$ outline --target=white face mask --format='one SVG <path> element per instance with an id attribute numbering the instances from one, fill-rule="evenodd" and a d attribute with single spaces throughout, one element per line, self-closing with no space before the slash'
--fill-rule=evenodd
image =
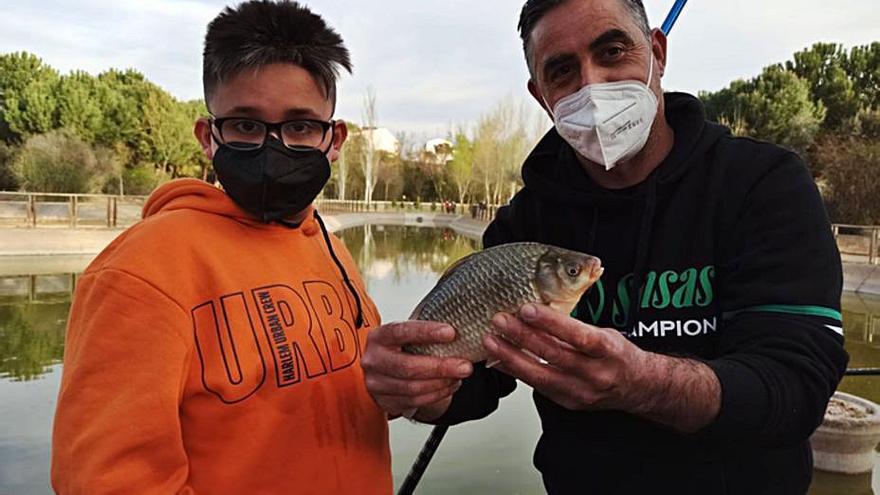
<path id="1" fill-rule="evenodd" d="M 652 52 L 647 84 L 633 80 L 589 85 L 558 101 L 552 112 L 557 131 L 579 154 L 609 170 L 619 163 L 635 156 L 646 145 L 658 108 L 657 98 L 649 86 L 653 73 L 653 56 Z"/>

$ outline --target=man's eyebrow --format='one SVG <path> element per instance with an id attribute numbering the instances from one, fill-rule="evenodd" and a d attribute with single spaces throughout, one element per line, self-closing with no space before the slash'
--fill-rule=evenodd
<path id="1" fill-rule="evenodd" d="M 556 68 L 577 60 L 575 55 L 568 53 L 563 53 L 552 56 L 546 60 L 543 65 L 542 70 L 544 77 L 548 77 L 551 72 Z"/>
<path id="2" fill-rule="evenodd" d="M 624 31 L 615 27 L 603 33 L 590 43 L 589 50 L 594 51 L 609 43 L 618 42 L 630 47 L 635 45 L 635 41 Z M 543 63 L 542 71 L 546 77 L 555 68 L 571 62 L 572 60 L 577 58 L 574 54 L 568 53 L 561 53 L 550 57 Z"/>
<path id="3" fill-rule="evenodd" d="M 635 41 L 624 31 L 620 29 L 610 29 L 599 36 L 589 44 L 589 50 L 593 51 L 607 44 L 615 42 L 621 42 L 628 46 L 632 46 L 635 45 Z"/>

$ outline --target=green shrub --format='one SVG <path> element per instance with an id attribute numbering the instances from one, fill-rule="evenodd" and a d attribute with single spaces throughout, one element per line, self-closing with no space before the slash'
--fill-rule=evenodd
<path id="1" fill-rule="evenodd" d="M 57 130 L 45 134 L 32 136 L 22 147 L 14 161 L 12 169 L 21 190 L 37 192 L 73 193 L 92 193 L 99 192 L 112 171 L 109 164 L 98 159 L 94 149 L 87 143 L 63 130 Z"/>
<path id="2" fill-rule="evenodd" d="M 12 168 L 15 157 L 15 148 L 0 141 L 0 191 L 14 191 L 18 189 L 18 182 Z"/>
<path id="3" fill-rule="evenodd" d="M 126 169 L 123 174 L 124 190 L 124 194 L 129 195 L 148 195 L 161 184 L 170 180 L 170 176 L 161 171 L 158 171 L 148 166 L 140 166 L 130 169 Z"/>

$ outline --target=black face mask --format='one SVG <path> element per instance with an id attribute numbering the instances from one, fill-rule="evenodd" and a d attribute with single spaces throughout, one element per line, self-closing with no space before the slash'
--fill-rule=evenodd
<path id="1" fill-rule="evenodd" d="M 330 163 L 324 152 L 317 149 L 305 151 L 288 149 L 279 139 L 270 136 L 262 148 L 248 151 L 236 150 L 221 143 L 213 159 L 213 166 L 218 179 L 226 192 L 238 205 L 264 223 L 283 220 L 307 208 L 318 195 L 331 176 Z"/>

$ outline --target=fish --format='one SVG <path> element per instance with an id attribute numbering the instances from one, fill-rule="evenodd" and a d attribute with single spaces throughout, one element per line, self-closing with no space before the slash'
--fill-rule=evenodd
<path id="1" fill-rule="evenodd" d="M 529 303 L 544 304 L 566 315 L 571 313 L 584 293 L 600 278 L 604 270 L 600 259 L 594 256 L 541 243 L 523 242 L 500 245 L 477 252 L 461 259 L 447 269 L 432 289 L 417 305 L 408 319 L 447 323 L 456 330 L 456 339 L 450 343 L 414 344 L 402 347 L 405 352 L 421 355 L 463 358 L 475 363 L 487 360 L 487 355 L 482 343 L 483 336 L 494 332 L 490 320 L 499 312 L 516 313 L 524 305 Z"/>

